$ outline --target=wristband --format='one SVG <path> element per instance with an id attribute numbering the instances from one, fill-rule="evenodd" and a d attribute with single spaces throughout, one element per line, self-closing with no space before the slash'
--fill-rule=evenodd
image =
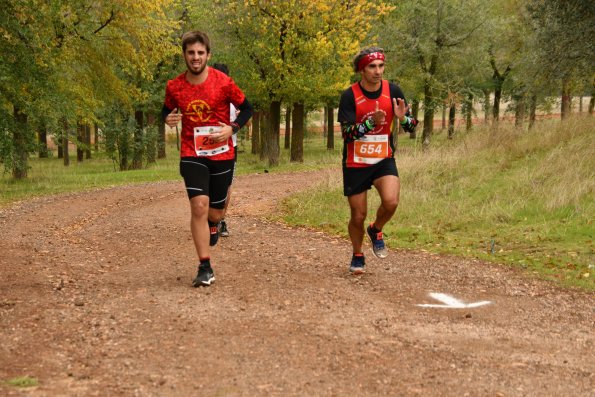
<path id="1" fill-rule="evenodd" d="M 409 120 L 409 117 L 405 116 L 404 120 L 399 123 L 402 125 L 404 125 L 408 124 Z"/>
<path id="2" fill-rule="evenodd" d="M 370 131 L 374 129 L 375 125 L 375 123 L 373 119 L 366 119 L 364 123 L 366 126 Z"/>

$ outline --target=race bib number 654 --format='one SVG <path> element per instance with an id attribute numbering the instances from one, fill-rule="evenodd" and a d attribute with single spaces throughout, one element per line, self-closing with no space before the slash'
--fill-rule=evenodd
<path id="1" fill-rule="evenodd" d="M 364 164 L 375 164 L 383 159 L 388 157 L 389 153 L 388 135 L 365 135 L 365 136 L 355 141 L 354 142 L 354 162 Z"/>

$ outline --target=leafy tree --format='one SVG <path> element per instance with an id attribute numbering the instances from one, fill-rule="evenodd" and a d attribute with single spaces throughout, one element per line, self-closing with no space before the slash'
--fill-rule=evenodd
<path id="1" fill-rule="evenodd" d="M 0 47 L 3 57 L 0 68 L 0 103 L 4 109 L 14 109 L 11 116 L 22 114 L 27 116 L 27 121 L 57 127 L 64 118 L 71 126 L 78 123 L 87 124 L 97 121 L 96 112 L 105 104 L 118 100 L 125 106 L 131 108 L 146 99 L 146 95 L 130 76 L 151 81 L 153 67 L 159 60 L 168 55 L 172 45 L 168 35 L 175 23 L 164 13 L 174 0 L 143 1 L 85 0 L 66 1 L 60 0 L 49 2 L 37 0 L 0 0 L 3 11 L 0 17 Z M 27 129 L 27 137 L 14 136 L 11 152 L 18 153 L 28 152 L 25 142 L 30 141 L 31 129 Z M 15 177 L 26 177 L 26 156 L 18 154 L 19 161 L 13 163 Z M 68 138 L 69 134 L 58 134 Z"/>
<path id="2" fill-rule="evenodd" d="M 535 54 L 534 61 L 541 69 L 542 80 L 559 80 L 562 94 L 562 118 L 566 117 L 570 110 L 570 97 L 573 81 L 580 80 L 586 77 L 591 79 L 594 73 L 595 55 L 595 4 L 589 1 L 575 0 L 530 0 L 526 8 L 529 14 L 529 22 L 534 32 L 532 44 Z"/>
<path id="3" fill-rule="evenodd" d="M 445 85 L 451 78 L 444 73 L 445 66 L 450 62 L 458 62 L 453 56 L 453 48 L 464 46 L 485 22 L 485 18 L 476 10 L 485 8 L 487 3 L 483 0 L 475 0 L 467 2 L 462 2 L 454 0 L 425 0 L 417 1 L 409 0 L 399 2 L 393 16 L 395 23 L 391 31 L 394 45 L 389 46 L 389 59 L 397 61 L 399 55 L 406 54 L 408 59 L 416 61 L 416 72 L 414 76 L 422 81 L 423 87 L 424 116 L 423 121 L 423 144 L 425 148 L 430 145 L 433 128 L 434 113 L 438 105 L 440 96 L 445 96 Z"/>
<path id="4" fill-rule="evenodd" d="M 225 32 L 215 32 L 215 37 L 223 35 L 228 38 L 226 47 L 221 48 L 222 57 L 230 65 L 241 86 L 252 100 L 260 105 L 267 120 L 261 120 L 260 126 L 266 125 L 265 135 L 261 137 L 261 145 L 271 166 L 277 164 L 279 153 L 279 128 L 281 103 L 302 106 L 321 102 L 321 98 L 339 95 L 349 82 L 351 57 L 357 52 L 373 21 L 390 9 L 385 3 L 360 0 L 342 1 L 320 0 L 315 1 L 293 0 L 286 2 L 276 2 L 249 0 L 238 1 L 217 0 L 214 11 L 219 18 L 226 21 Z M 298 146 L 300 133 L 293 126 Z"/>

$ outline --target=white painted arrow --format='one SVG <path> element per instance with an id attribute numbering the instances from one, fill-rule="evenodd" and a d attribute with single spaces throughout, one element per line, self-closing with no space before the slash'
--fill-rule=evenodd
<path id="1" fill-rule="evenodd" d="M 458 309 L 465 308 L 473 308 L 482 306 L 493 303 L 490 301 L 481 301 L 467 304 L 449 295 L 441 293 L 430 293 L 429 295 L 433 298 L 443 303 L 444 304 L 418 304 L 417 306 L 423 307 L 446 308 Z"/>

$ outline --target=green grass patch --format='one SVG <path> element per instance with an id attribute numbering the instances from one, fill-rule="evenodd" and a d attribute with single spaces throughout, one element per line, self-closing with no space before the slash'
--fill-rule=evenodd
<path id="1" fill-rule="evenodd" d="M 35 387 L 39 385 L 39 381 L 35 378 L 33 378 L 28 376 L 24 376 L 22 377 L 18 377 L 10 379 L 4 382 L 8 385 L 19 388 L 22 388 Z"/>
<path id="2" fill-rule="evenodd" d="M 498 131 L 480 127 L 468 133 L 460 133 L 453 141 L 446 140 L 444 134 L 434 136 L 431 149 L 424 152 L 416 145 L 399 149 L 397 161 L 401 177 L 401 197 L 396 216 L 384 229 L 388 247 L 425 250 L 471 257 L 522 267 L 531 272 L 566 285 L 595 289 L 594 272 L 593 220 L 595 212 L 593 193 L 595 186 L 595 148 L 592 144 L 593 122 L 591 118 L 577 118 L 565 122 L 563 127 L 558 120 L 539 123 L 533 131 L 524 131 L 503 124 Z M 339 182 L 295 195 L 285 201 L 285 221 L 291 224 L 307 225 L 346 237 L 349 210 Z M 368 218 L 371 222 L 379 201 L 374 189 L 369 196 Z"/>

